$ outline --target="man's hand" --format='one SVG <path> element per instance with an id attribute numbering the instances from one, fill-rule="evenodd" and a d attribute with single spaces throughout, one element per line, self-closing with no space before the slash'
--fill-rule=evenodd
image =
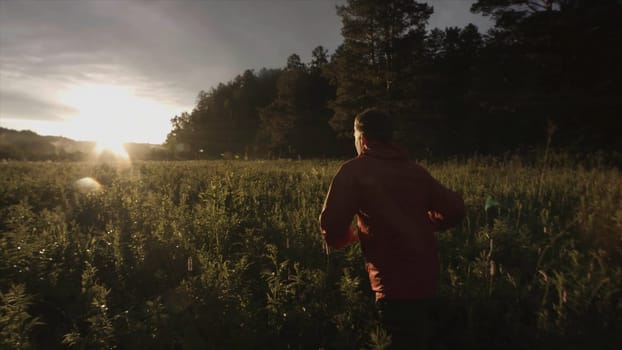
<path id="1" fill-rule="evenodd" d="M 440 212 L 432 211 L 427 211 L 427 216 L 430 223 L 437 229 L 441 227 L 443 222 L 445 218 L 444 217 Z"/>
<path id="2" fill-rule="evenodd" d="M 347 230 L 346 241 L 344 245 L 344 246 L 347 245 L 352 244 L 358 241 L 359 239 L 357 231 L 358 231 L 356 227 L 354 226 L 349 226 Z M 331 248 L 326 241 L 325 239 L 323 242 L 323 248 L 326 254 L 329 254 Z"/>

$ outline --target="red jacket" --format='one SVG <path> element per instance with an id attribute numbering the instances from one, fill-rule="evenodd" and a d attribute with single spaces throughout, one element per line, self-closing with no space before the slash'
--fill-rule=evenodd
<path id="1" fill-rule="evenodd" d="M 465 215 L 465 207 L 461 196 L 443 186 L 423 168 L 407 158 L 406 152 L 398 146 L 375 143 L 365 149 L 361 155 L 343 164 L 332 181 L 320 216 L 321 233 L 329 247 L 340 248 L 360 239 L 372 290 L 376 293 L 376 299 L 419 299 L 433 296 L 438 288 L 440 271 L 436 237 L 433 232 L 457 225 Z M 444 219 L 434 222 L 430 220 L 429 212 L 439 212 Z M 357 218 L 358 236 L 350 226 L 355 214 Z"/>

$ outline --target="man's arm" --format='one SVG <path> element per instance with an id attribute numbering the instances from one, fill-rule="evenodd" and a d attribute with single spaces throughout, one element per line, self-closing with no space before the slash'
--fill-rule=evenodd
<path id="1" fill-rule="evenodd" d="M 466 214 L 464 202 L 460 194 L 449 189 L 444 186 L 430 175 L 431 183 L 431 209 L 427 214 L 431 222 L 436 225 L 436 230 L 446 230 L 459 224 Z"/>
<path id="2" fill-rule="evenodd" d="M 358 240 L 358 237 L 351 226 L 352 220 L 357 211 L 356 197 L 357 199 L 356 185 L 353 178 L 344 170 L 342 166 L 333 179 L 329 189 L 319 218 L 321 233 L 329 247 L 337 248 L 341 248 Z"/>

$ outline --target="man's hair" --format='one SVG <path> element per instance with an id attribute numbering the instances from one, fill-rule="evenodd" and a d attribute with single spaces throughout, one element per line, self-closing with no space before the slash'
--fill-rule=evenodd
<path id="1" fill-rule="evenodd" d="M 391 142 L 393 135 L 393 126 L 391 116 L 385 111 L 375 108 L 369 108 L 358 114 L 355 118 L 355 129 L 364 134 L 368 141 L 378 141 L 386 143 Z"/>

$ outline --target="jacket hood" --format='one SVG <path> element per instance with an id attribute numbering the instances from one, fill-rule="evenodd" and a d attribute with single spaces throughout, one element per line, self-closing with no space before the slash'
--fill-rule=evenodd
<path id="1" fill-rule="evenodd" d="M 361 155 L 364 156 L 368 156 L 376 158 L 385 159 L 405 160 L 409 158 L 408 154 L 408 150 L 404 147 L 396 144 L 389 144 L 377 142 L 374 142 L 367 145 L 363 151 Z"/>

